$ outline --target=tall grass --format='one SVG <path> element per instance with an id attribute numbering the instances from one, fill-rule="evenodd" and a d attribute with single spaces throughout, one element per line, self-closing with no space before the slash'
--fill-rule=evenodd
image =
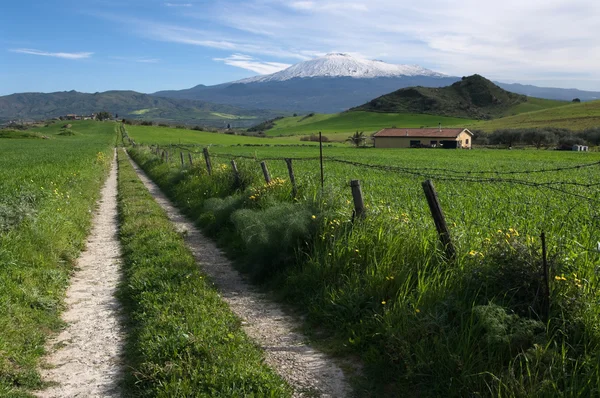
<path id="1" fill-rule="evenodd" d="M 459 255 L 450 263 L 442 255 L 419 183 L 425 177 L 326 163 L 327 189 L 320 191 L 315 161 L 295 162 L 301 191 L 297 200 L 291 199 L 289 183 L 268 186 L 260 182 L 259 168 L 251 161 L 239 168 L 253 175 L 248 189 L 234 189 L 222 175 L 208 176 L 201 168 L 183 169 L 158 162 L 150 153 L 141 149 L 133 152 L 136 159 L 170 195 L 236 258 L 243 269 L 260 281 L 266 282 L 285 300 L 306 311 L 307 329 L 315 330 L 314 337 L 330 342 L 337 352 L 359 356 L 365 365 L 361 396 L 547 396 L 566 395 L 593 396 L 598 394 L 599 314 L 596 265 L 600 256 L 593 248 L 600 239 L 594 206 L 569 195 L 506 183 L 475 184 L 441 180 L 436 183 Z M 330 149 L 339 156 L 377 164 L 399 164 L 427 169 L 518 171 L 571 165 L 596 159 L 551 153 L 380 151 Z M 541 285 L 541 257 L 538 234 L 543 228 L 552 238 L 550 250 L 552 296 L 549 318 L 542 316 Z M 350 192 L 346 184 L 353 176 L 363 179 L 368 213 L 365 220 L 351 220 Z M 518 177 L 539 183 L 570 179 L 582 183 L 598 181 L 590 168 L 565 173 L 543 173 Z M 258 148 L 251 153 L 256 156 L 282 156 L 282 149 Z M 285 176 L 285 164 L 270 162 L 272 175 Z M 572 187 L 572 192 L 597 198 L 592 188 Z M 285 156 L 308 155 L 309 149 L 285 149 Z M 249 150 L 231 147 L 221 151 L 248 154 Z M 224 162 L 215 149 L 215 162 Z"/>
<path id="2" fill-rule="evenodd" d="M 191 253 L 185 246 L 182 236 L 177 233 L 166 215 L 137 177 L 126 156 L 119 153 L 119 214 L 121 222 L 120 232 L 124 258 L 124 278 L 119 294 L 129 318 L 126 352 L 128 371 L 125 386 L 127 396 L 253 397 L 290 397 L 290 389 L 281 378 L 265 365 L 261 351 L 246 336 L 241 329 L 239 319 L 234 316 L 212 285 L 201 272 Z"/>

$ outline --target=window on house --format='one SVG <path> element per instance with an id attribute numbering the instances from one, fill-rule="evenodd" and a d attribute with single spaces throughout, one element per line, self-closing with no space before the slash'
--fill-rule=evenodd
<path id="1" fill-rule="evenodd" d="M 466 145 L 469 145 L 469 139 L 466 139 Z"/>
<path id="2" fill-rule="evenodd" d="M 411 147 L 415 146 L 419 146 L 421 145 L 421 141 L 419 140 L 410 140 L 410 145 Z"/>
<path id="3" fill-rule="evenodd" d="M 436 146 L 438 142 L 437 140 L 431 140 L 430 143 L 431 146 Z"/>

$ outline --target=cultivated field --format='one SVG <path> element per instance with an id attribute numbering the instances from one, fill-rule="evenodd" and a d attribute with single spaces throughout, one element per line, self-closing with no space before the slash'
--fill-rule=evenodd
<path id="1" fill-rule="evenodd" d="M 357 355 L 365 365 L 366 381 L 357 388 L 365 395 L 392 396 L 409 391 L 415 396 L 518 396 L 595 395 L 600 381 L 600 348 L 597 264 L 600 260 L 598 218 L 600 156 L 595 153 L 483 150 L 478 151 L 357 149 L 332 146 L 325 148 L 324 190 L 321 186 L 317 147 L 277 147 L 211 146 L 212 176 L 208 175 L 200 152 L 215 135 L 198 132 L 196 143 L 160 149 L 171 151 L 171 163 L 165 164 L 146 147 L 133 150 L 135 158 L 167 192 L 238 260 L 239 265 L 255 279 L 267 282 L 279 295 L 307 313 L 307 326 L 336 352 Z M 451 260 L 440 245 L 421 185 L 428 178 L 435 184 L 457 255 Z M 366 218 L 352 217 L 353 204 L 349 180 L 360 179 L 367 209 Z M 160 131 L 161 141 L 178 139 L 178 130 L 169 138 L 163 128 L 137 127 L 128 132 L 136 142 L 147 142 Z M 284 158 L 292 158 L 299 192 L 294 200 Z M 181 168 L 178 151 L 194 153 L 194 166 Z M 547 237 L 548 278 L 543 277 L 542 231 Z M 265 159 L 274 181 L 265 185 L 258 161 Z M 235 158 L 241 176 L 236 180 L 228 162 Z"/>
<path id="2" fill-rule="evenodd" d="M 482 129 L 486 131 L 491 131 L 502 128 L 554 127 L 565 128 L 573 130 L 582 130 L 588 128 L 597 127 L 600 123 L 600 101 L 593 101 L 589 102 L 570 104 L 554 108 L 524 113 L 483 122 L 475 123 L 469 127 Z"/>
<path id="3" fill-rule="evenodd" d="M 44 341 L 49 332 L 58 330 L 62 325 L 59 316 L 65 291 L 74 261 L 84 244 L 90 225 L 91 212 L 108 168 L 116 136 L 114 124 L 85 122 L 68 129 L 60 129 L 62 123 L 33 129 L 26 132 L 0 132 L 0 396 L 26 396 L 24 390 L 38 387 L 42 384 L 37 370 L 38 358 L 43 353 Z"/>

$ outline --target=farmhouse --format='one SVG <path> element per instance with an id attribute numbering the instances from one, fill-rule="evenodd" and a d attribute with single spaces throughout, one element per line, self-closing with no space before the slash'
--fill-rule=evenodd
<path id="1" fill-rule="evenodd" d="M 438 147 L 450 149 L 454 149 L 461 148 L 470 149 L 472 145 L 472 139 L 473 135 L 468 129 L 462 128 L 385 128 L 376 133 L 373 137 L 375 148 L 399 148 L 422 147 Z"/>

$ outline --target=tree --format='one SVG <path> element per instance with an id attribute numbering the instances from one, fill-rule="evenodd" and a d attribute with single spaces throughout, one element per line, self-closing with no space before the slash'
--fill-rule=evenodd
<path id="1" fill-rule="evenodd" d="M 552 143 L 556 142 L 556 136 L 552 132 L 544 130 L 532 129 L 524 132 L 523 137 L 524 142 L 528 144 L 533 145 L 538 149 L 543 146 L 547 146 L 552 144 Z"/>
<path id="2" fill-rule="evenodd" d="M 489 138 L 490 143 L 495 144 L 503 144 L 508 147 L 512 147 L 514 143 L 518 143 L 521 139 L 521 131 L 519 130 L 503 129 L 499 129 L 494 131 Z"/>
<path id="3" fill-rule="evenodd" d="M 575 98 L 571 101 L 574 103 L 579 103 L 582 101 L 578 98 Z"/>
<path id="4" fill-rule="evenodd" d="M 363 131 L 360 132 L 356 131 L 352 136 L 348 137 L 346 141 L 351 143 L 356 147 L 358 147 L 365 142 L 366 138 Z"/>
<path id="5" fill-rule="evenodd" d="M 102 120 L 107 120 L 111 118 L 111 114 L 105 111 L 101 111 L 103 112 L 99 112 L 96 116 L 97 120 L 104 121 Z"/>

